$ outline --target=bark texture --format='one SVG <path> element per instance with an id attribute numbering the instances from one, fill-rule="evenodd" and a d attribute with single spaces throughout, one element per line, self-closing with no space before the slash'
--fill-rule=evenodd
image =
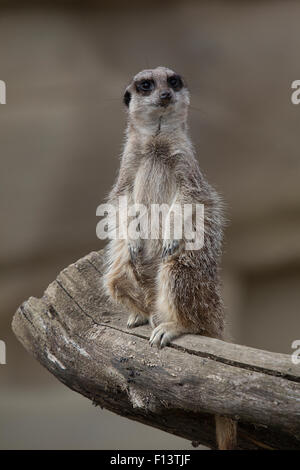
<path id="1" fill-rule="evenodd" d="M 238 420 L 238 445 L 240 449 L 300 449 L 300 368 L 292 363 L 290 356 L 251 348 L 201 336 L 187 335 L 178 339 L 163 350 L 149 347 L 150 327 L 139 327 L 133 330 L 126 329 L 127 313 L 111 303 L 102 291 L 101 282 L 103 259 L 103 252 L 93 252 L 63 270 L 54 282 L 50 284 L 41 299 L 31 297 L 20 306 L 13 319 L 13 330 L 19 340 L 30 353 L 65 385 L 90 399 L 93 403 L 118 414 L 215 449 L 215 414 L 225 415 Z"/>

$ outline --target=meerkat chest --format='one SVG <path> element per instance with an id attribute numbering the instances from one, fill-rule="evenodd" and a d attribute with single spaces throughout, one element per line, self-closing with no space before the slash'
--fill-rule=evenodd
<path id="1" fill-rule="evenodd" d="M 174 170 L 161 159 L 145 158 L 142 162 L 137 172 L 134 183 L 133 196 L 135 203 L 143 204 L 148 207 L 152 204 L 170 204 L 176 193 L 176 188 Z"/>

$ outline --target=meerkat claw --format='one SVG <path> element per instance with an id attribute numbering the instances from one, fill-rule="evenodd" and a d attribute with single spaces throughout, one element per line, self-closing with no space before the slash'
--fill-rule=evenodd
<path id="1" fill-rule="evenodd" d="M 150 344 L 151 347 L 156 344 L 159 347 L 160 342 L 161 338 L 162 334 L 163 336 L 163 331 L 161 331 L 160 332 L 159 327 L 158 327 L 154 329 L 151 336 L 149 340 Z"/>
<path id="2" fill-rule="evenodd" d="M 160 349 L 170 344 L 170 343 L 177 335 L 176 333 L 169 329 L 168 325 L 166 324 L 159 324 L 153 331 L 151 336 L 149 340 L 150 344 L 150 346 L 156 345 Z"/>
<path id="3" fill-rule="evenodd" d="M 148 318 L 140 314 L 136 313 L 133 313 L 129 315 L 127 323 L 127 328 L 134 328 L 148 323 Z"/>

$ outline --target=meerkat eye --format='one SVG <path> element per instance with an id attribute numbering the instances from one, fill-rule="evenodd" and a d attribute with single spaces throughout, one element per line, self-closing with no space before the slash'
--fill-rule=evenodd
<path id="1" fill-rule="evenodd" d="M 183 84 L 181 78 L 177 75 L 175 75 L 168 78 L 168 83 L 175 91 L 179 91 L 183 86 Z"/>
<path id="2" fill-rule="evenodd" d="M 151 80 L 143 80 L 138 84 L 137 89 L 140 91 L 149 92 L 147 91 L 152 91 L 152 90 L 154 87 L 154 82 Z"/>

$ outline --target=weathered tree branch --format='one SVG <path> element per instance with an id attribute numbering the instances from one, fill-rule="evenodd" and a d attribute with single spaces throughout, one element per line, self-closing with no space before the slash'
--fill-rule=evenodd
<path id="1" fill-rule="evenodd" d="M 290 449 L 300 448 L 300 368 L 292 363 L 290 356 L 258 350 L 200 336 L 188 335 L 177 340 L 169 347 L 162 350 L 151 348 L 148 343 L 150 327 L 142 327 L 132 330 L 126 330 L 127 314 L 111 303 L 101 289 L 102 253 L 93 252 L 61 272 L 56 280 L 47 289 L 42 299 L 31 298 L 20 306 L 13 319 L 13 330 L 25 348 L 65 385 L 87 397 L 100 406 L 126 417 L 161 429 L 215 449 L 214 414 L 222 414 L 238 419 L 239 449 L 271 448 Z"/>

